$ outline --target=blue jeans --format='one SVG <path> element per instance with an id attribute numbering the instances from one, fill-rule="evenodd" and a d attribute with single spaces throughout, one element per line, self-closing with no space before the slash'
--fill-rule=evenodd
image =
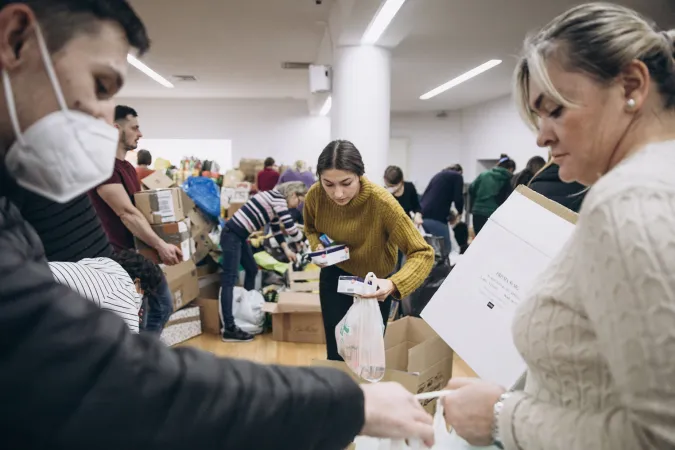
<path id="1" fill-rule="evenodd" d="M 451 250 L 451 243 L 448 223 L 444 223 L 433 219 L 428 219 L 424 218 L 423 221 L 423 227 L 426 232 L 434 236 L 442 237 L 444 240 L 444 244 L 445 252 L 449 254 Z"/>
<path id="2" fill-rule="evenodd" d="M 255 280 L 258 270 L 258 266 L 254 259 L 252 251 L 246 240 L 232 232 L 225 226 L 221 234 L 220 242 L 223 257 L 222 260 L 220 307 L 221 319 L 225 327 L 229 328 L 235 325 L 235 321 L 233 315 L 233 294 L 234 288 L 239 277 L 239 265 L 241 264 L 245 271 L 245 278 L 244 287 L 247 291 L 254 290 L 255 286 Z"/>
<path id="3" fill-rule="evenodd" d="M 144 300 L 144 305 L 147 305 L 140 326 L 142 332 L 160 334 L 164 328 L 170 317 L 173 312 L 173 297 L 165 277 L 162 275 L 162 281 L 155 292 L 148 294 Z"/>

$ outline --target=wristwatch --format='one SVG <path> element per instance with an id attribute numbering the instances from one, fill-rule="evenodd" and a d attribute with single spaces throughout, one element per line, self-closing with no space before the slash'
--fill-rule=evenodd
<path id="1" fill-rule="evenodd" d="M 511 392 L 506 392 L 500 396 L 498 401 L 495 404 L 493 408 L 493 416 L 492 437 L 494 446 L 500 449 L 505 449 L 502 443 L 501 436 L 499 426 L 499 422 L 500 414 L 504 406 L 505 401 L 511 396 Z"/>

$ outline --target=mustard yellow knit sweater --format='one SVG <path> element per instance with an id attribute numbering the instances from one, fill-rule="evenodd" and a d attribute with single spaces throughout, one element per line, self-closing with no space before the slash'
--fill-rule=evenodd
<path id="1" fill-rule="evenodd" d="M 395 269 L 398 248 L 404 253 L 407 259 L 402 269 L 390 278 L 397 290 L 397 296 L 406 297 L 418 288 L 430 273 L 434 259 L 433 249 L 429 246 L 394 197 L 382 187 L 375 185 L 362 176 L 360 193 L 348 204 L 343 206 L 338 205 L 329 198 L 320 183 L 316 183 L 309 191 L 306 197 L 304 209 L 305 231 L 313 250 L 320 244 L 319 236 L 325 234 L 339 244 L 345 244 L 350 250 L 350 260 L 338 265 L 340 268 L 356 276 L 364 277 L 371 271 L 379 278 L 384 278 L 390 275 Z"/>

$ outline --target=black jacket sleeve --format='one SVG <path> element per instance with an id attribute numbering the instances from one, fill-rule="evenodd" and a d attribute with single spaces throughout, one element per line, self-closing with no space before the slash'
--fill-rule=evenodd
<path id="1" fill-rule="evenodd" d="M 455 180 L 454 192 L 455 194 L 454 203 L 459 216 L 461 216 L 464 210 L 464 183 L 463 176 L 458 174 Z"/>
<path id="2" fill-rule="evenodd" d="M 147 450 L 198 449 L 344 449 L 362 427 L 364 420 L 364 401 L 362 391 L 345 373 L 324 369 L 275 367 L 228 359 L 219 359 L 209 354 L 191 349 L 169 349 L 153 337 L 132 334 L 122 320 L 112 313 L 104 311 L 53 280 L 37 236 L 26 224 L 12 205 L 0 196 L 0 401 L 0 448 L 105 449 L 137 448 Z"/>
<path id="3" fill-rule="evenodd" d="M 406 182 L 405 190 L 410 191 L 411 199 L 411 211 L 415 213 L 421 213 L 420 197 L 413 182 Z"/>

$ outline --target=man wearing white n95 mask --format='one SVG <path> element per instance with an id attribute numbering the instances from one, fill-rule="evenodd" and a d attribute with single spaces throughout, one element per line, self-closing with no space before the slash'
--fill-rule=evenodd
<path id="1" fill-rule="evenodd" d="M 57 201 L 66 201 L 96 186 L 111 175 L 117 140 L 117 131 L 99 119 L 111 120 L 113 104 L 111 98 L 120 88 L 126 75 L 126 56 L 131 46 L 142 52 L 150 46 L 143 24 L 124 0 L 0 0 L 0 70 L 5 73 L 0 106 L 0 362 L 0 382 L 5 388 L 0 396 L 0 448 L 105 449 L 133 448 L 169 450 L 183 448 L 220 449 L 266 449 L 287 448 L 332 450 L 345 448 L 357 433 L 386 437 L 420 437 L 430 443 L 433 439 L 431 419 L 400 385 L 384 383 L 359 387 L 346 375 L 334 370 L 264 366 L 220 358 L 191 349 L 168 349 L 152 337 L 132 334 L 122 320 L 55 282 L 45 260 L 39 239 L 9 200 L 2 181 L 11 177 L 25 188 Z M 74 170 L 60 160 L 69 160 L 78 166 Z"/>

